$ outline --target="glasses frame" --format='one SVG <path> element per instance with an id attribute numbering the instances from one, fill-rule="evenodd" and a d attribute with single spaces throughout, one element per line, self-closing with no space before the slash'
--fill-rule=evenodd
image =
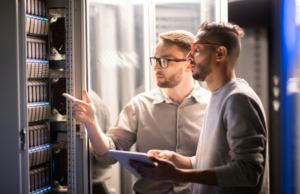
<path id="1" fill-rule="evenodd" d="M 194 55 L 195 51 L 194 53 L 195 45 L 199 44 L 200 45 L 214 45 L 221 46 L 223 45 L 212 43 L 192 43 L 191 48 L 191 54 Z"/>
<path id="2" fill-rule="evenodd" d="M 151 57 L 149 58 L 151 66 L 153 67 L 157 66 L 156 65 L 158 61 L 160 66 L 162 68 L 167 68 L 169 66 L 169 62 L 171 61 L 178 62 L 189 61 L 186 59 L 175 59 L 161 58 Z M 162 62 L 162 60 L 166 60 L 167 62 L 166 67 L 163 67 Z M 151 59 L 156 59 L 156 63 L 154 64 L 152 64 Z"/>

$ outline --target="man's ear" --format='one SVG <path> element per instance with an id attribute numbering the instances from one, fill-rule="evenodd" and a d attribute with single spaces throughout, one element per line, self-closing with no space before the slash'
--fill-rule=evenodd
<path id="1" fill-rule="evenodd" d="M 217 49 L 216 56 L 216 61 L 219 62 L 225 59 L 226 58 L 228 53 L 227 52 L 227 48 L 223 46 L 221 46 Z"/>
<path id="2" fill-rule="evenodd" d="M 187 72 L 191 71 L 191 66 L 190 65 L 191 61 L 189 60 L 185 62 L 187 63 L 184 64 L 184 71 Z"/>

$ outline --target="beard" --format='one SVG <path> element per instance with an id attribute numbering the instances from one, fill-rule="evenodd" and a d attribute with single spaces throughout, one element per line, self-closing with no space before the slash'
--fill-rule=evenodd
<path id="1" fill-rule="evenodd" d="M 212 71 L 210 66 L 212 58 L 212 54 L 210 54 L 205 60 L 200 63 L 196 64 L 195 65 L 195 66 L 198 70 L 198 72 L 194 74 L 192 74 L 193 78 L 196 80 L 200 81 L 204 81 L 205 79 Z"/>
<path id="2" fill-rule="evenodd" d="M 157 85 L 162 88 L 173 88 L 179 84 L 183 78 L 182 73 L 182 68 L 181 68 L 169 78 L 167 78 L 161 73 L 156 73 L 156 75 L 159 75 L 164 77 L 165 79 L 166 80 L 162 82 L 158 80 L 157 81 Z"/>

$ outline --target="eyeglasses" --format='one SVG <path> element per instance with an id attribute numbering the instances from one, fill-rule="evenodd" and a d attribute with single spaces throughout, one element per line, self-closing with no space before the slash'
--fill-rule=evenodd
<path id="1" fill-rule="evenodd" d="M 165 68 L 167 68 L 169 64 L 169 61 L 180 62 L 187 61 L 187 59 L 174 59 L 160 58 L 150 57 L 150 62 L 151 66 L 155 67 L 158 61 L 160 66 L 160 67 Z"/>
<path id="2" fill-rule="evenodd" d="M 210 43 L 192 43 L 191 48 L 191 52 L 194 56 L 195 50 L 195 45 L 215 45 L 222 46 L 220 44 Z"/>

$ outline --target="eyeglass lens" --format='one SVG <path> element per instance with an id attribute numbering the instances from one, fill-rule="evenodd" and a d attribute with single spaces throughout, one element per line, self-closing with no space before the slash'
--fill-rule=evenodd
<path id="1" fill-rule="evenodd" d="M 151 64 L 154 68 L 157 62 L 159 62 L 159 65 L 163 68 L 167 68 L 168 66 L 168 61 L 166 59 L 162 58 L 157 59 L 155 58 L 151 58 Z"/>

